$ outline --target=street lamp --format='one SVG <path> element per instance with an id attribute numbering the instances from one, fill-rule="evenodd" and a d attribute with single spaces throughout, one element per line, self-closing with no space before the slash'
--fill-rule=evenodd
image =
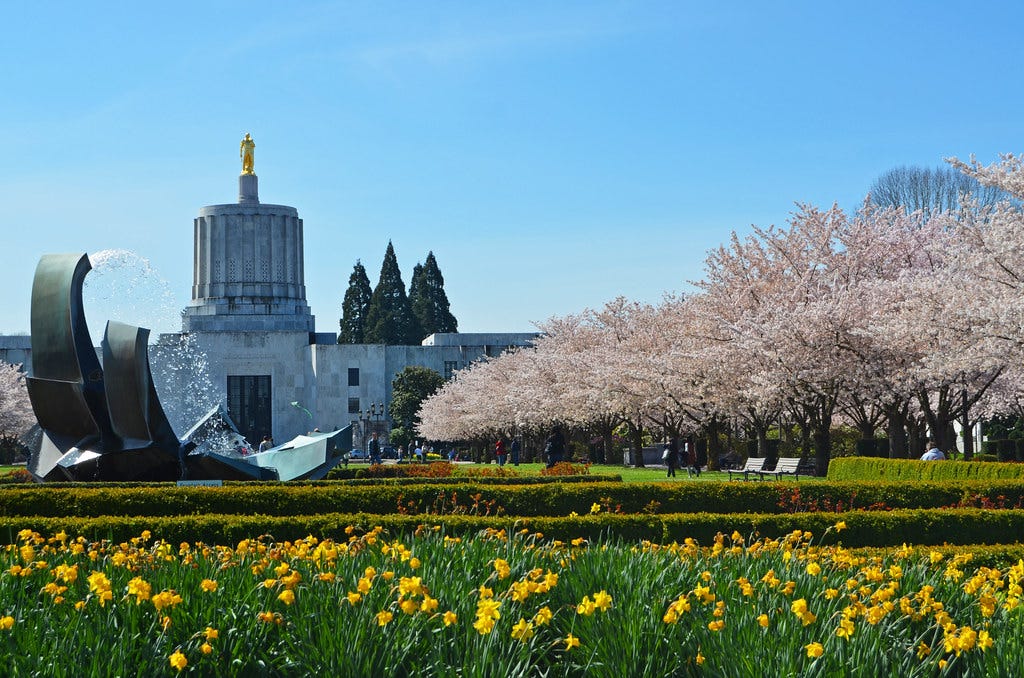
<path id="1" fill-rule="evenodd" d="M 385 414 L 385 408 L 383 402 L 379 403 L 371 403 L 370 409 L 368 413 L 368 421 L 372 416 L 373 422 L 373 431 L 377 432 L 379 437 L 381 433 L 381 425 L 380 423 L 381 419 Z"/>

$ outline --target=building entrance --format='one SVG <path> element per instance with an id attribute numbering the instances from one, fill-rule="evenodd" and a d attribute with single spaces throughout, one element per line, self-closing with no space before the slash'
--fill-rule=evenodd
<path id="1" fill-rule="evenodd" d="M 271 383 L 271 375 L 228 375 L 227 383 L 228 414 L 251 446 L 257 447 L 264 436 L 272 434 Z"/>

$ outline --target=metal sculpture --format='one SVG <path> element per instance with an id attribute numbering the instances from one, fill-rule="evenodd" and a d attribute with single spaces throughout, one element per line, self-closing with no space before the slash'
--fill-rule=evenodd
<path id="1" fill-rule="evenodd" d="M 32 374 L 27 379 L 30 400 L 42 432 L 40 447 L 32 453 L 28 469 L 38 481 L 140 480 L 147 481 L 222 479 L 283 480 L 323 476 L 336 462 L 327 451 L 334 432 L 285 444 L 290 453 L 282 473 L 269 462 L 278 455 L 254 455 L 252 459 L 238 459 L 209 450 L 195 451 L 201 432 L 211 430 L 210 414 L 181 439 L 176 436 L 159 401 L 149 365 L 148 352 L 149 330 L 113 321 L 108 322 L 102 343 L 103 367 L 92 345 L 82 305 L 82 285 L 91 265 L 86 254 L 43 255 L 37 267 L 33 285 L 31 319 Z M 233 428 L 225 412 L 213 413 Z"/>

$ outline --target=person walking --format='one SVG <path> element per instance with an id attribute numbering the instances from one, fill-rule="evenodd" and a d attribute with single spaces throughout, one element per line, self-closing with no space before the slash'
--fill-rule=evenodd
<path id="1" fill-rule="evenodd" d="M 565 439 L 560 427 L 555 425 L 545 442 L 544 455 L 545 453 L 547 468 L 551 468 L 556 464 L 562 461 L 565 449 Z"/>
<path id="2" fill-rule="evenodd" d="M 663 457 L 667 466 L 667 477 L 676 477 L 676 469 L 679 464 L 679 443 L 678 438 L 673 437 L 665 446 Z"/>
<path id="3" fill-rule="evenodd" d="M 690 470 L 696 477 L 700 477 L 702 467 L 706 465 L 707 461 L 706 451 L 698 450 L 693 438 L 688 438 L 685 444 L 687 459 Z"/>
<path id="4" fill-rule="evenodd" d="M 377 432 L 373 432 L 368 447 L 368 454 L 371 464 L 382 464 L 380 445 Z"/>
<path id="5" fill-rule="evenodd" d="M 518 440 L 514 438 L 511 443 L 511 460 L 514 466 L 519 466 L 520 462 L 520 444 Z"/>
<path id="6" fill-rule="evenodd" d="M 505 465 L 506 457 L 506 452 L 504 442 L 500 437 L 496 442 L 494 451 L 497 464 L 500 467 Z"/>

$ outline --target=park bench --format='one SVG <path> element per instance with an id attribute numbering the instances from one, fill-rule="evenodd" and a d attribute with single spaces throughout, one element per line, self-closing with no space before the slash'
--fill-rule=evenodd
<path id="1" fill-rule="evenodd" d="M 727 472 L 729 475 L 730 482 L 733 474 L 743 475 L 744 480 L 748 480 L 751 473 L 758 474 L 762 473 L 764 464 L 766 460 L 765 458 L 749 458 L 745 463 L 743 467 L 739 469 L 729 469 Z"/>
<path id="2" fill-rule="evenodd" d="M 767 475 L 774 475 L 777 479 L 783 475 L 793 475 L 798 481 L 799 477 L 799 470 L 800 458 L 779 458 L 775 466 L 774 470 L 768 471 L 764 470 L 758 471 L 762 476 Z"/>

